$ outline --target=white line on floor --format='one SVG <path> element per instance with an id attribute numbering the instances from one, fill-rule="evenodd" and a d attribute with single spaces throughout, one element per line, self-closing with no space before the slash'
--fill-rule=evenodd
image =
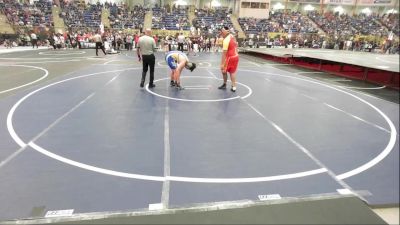
<path id="1" fill-rule="evenodd" d="M 343 79 L 328 79 L 324 78 L 323 80 L 333 82 L 350 82 L 353 80 Z"/>
<path id="2" fill-rule="evenodd" d="M 110 60 L 105 62 L 104 61 L 103 65 L 106 65 L 112 62 L 119 61 L 121 60 Z"/>
<path id="3" fill-rule="evenodd" d="M 164 125 L 164 177 L 166 177 L 170 176 L 170 135 L 169 122 L 170 124 L 169 115 L 169 100 L 167 99 L 165 108 Z M 162 189 L 161 202 L 164 208 L 168 208 L 169 204 L 170 183 L 169 179 L 162 182 L 164 183 L 163 184 Z"/>
<path id="4" fill-rule="evenodd" d="M 347 90 L 373 98 L 377 98 L 351 89 L 344 89 L 346 88 L 341 89 L 334 85 L 331 85 L 324 83 L 317 79 L 310 77 L 306 79 L 294 77 L 293 78 L 319 84 L 326 87 L 342 92 L 353 97 L 369 106 L 381 115 L 386 121 L 390 127 L 391 132 L 390 133 L 390 138 L 388 143 L 381 153 L 371 160 L 364 164 L 350 171 L 341 174 L 336 177 L 341 180 L 342 180 L 353 176 L 363 172 L 374 166 L 383 160 L 394 148 L 396 142 L 397 132 L 395 127 L 393 123 L 386 114 L 385 114 L 375 106 L 358 96 L 351 93 L 344 91 Z M 294 73 L 277 68 L 273 69 L 289 74 L 293 74 Z M 265 74 L 271 74 L 265 72 L 249 70 L 241 70 L 243 71 L 247 71 Z M 280 74 L 280 76 L 293 77 L 286 75 Z M 395 103 L 391 104 L 399 105 Z"/>
<path id="5" fill-rule="evenodd" d="M 218 78 L 217 77 L 214 73 L 207 69 L 206 69 L 208 73 L 209 73 L 216 79 L 220 79 Z"/>
<path id="6" fill-rule="evenodd" d="M 1 91 L 0 90 L 0 94 L 14 90 L 30 85 L 39 81 L 47 77 L 49 73 L 48 70 L 45 69 L 41 67 L 32 66 L 26 65 L 0 65 L 0 66 L 13 67 L 23 67 L 32 68 L 44 71 L 46 73 L 43 76 L 36 80 L 13 88 Z"/>
<path id="7" fill-rule="evenodd" d="M 318 159 L 307 149 L 295 140 L 280 127 L 277 124 L 266 117 L 259 111 L 253 106 L 245 100 L 243 100 L 243 101 L 266 121 L 271 125 L 288 140 L 298 148 L 304 153 L 315 163 L 323 169 L 325 169 L 329 176 L 339 184 L 343 187 L 352 191 L 353 189 L 347 184 L 342 180 L 338 179 L 336 174 L 334 173 L 329 169 Z M 362 196 L 357 196 L 362 199 L 363 199 Z"/>
<path id="8" fill-rule="evenodd" d="M 382 89 L 386 88 L 386 86 L 376 87 L 367 88 L 357 87 L 342 86 L 337 86 L 339 87 L 353 89 L 361 89 L 359 90 L 367 89 L 365 90 L 370 89 L 372 90 L 377 89 Z"/>
<path id="9" fill-rule="evenodd" d="M 258 66 L 256 67 L 261 67 L 260 64 L 250 61 L 245 61 L 251 64 Z"/>
<path id="10" fill-rule="evenodd" d="M 94 92 L 88 96 L 83 100 L 75 106 L 65 113 L 60 117 L 52 123 L 46 128 L 41 132 L 31 139 L 28 145 L 30 145 L 39 138 L 47 132 L 53 127 L 58 124 L 61 120 L 67 116 L 75 110 L 81 105 L 91 98 L 95 95 L 95 92 Z M 4 161 L 0 162 L 0 167 L 4 166 L 4 165 L 10 161 L 25 150 L 27 146 L 27 145 L 24 144 L 20 149 L 15 152 L 7 158 Z M 119 75 L 120 74 L 118 74 L 105 84 L 104 86 L 108 85 L 110 83 L 116 79 Z"/>
<path id="11" fill-rule="evenodd" d="M 324 73 L 326 72 L 310 72 L 312 71 L 308 72 L 304 71 L 305 72 L 298 72 L 294 74 L 313 74 Z"/>
<path id="12" fill-rule="evenodd" d="M 371 122 L 365 120 L 357 116 L 343 110 L 333 106 L 325 102 L 321 102 L 325 105 L 333 109 L 341 112 L 347 115 L 365 123 L 372 126 L 384 131 L 388 133 L 390 133 L 390 131 L 382 127 Z M 319 102 L 317 101 L 321 101 L 320 100 L 314 97 L 309 96 L 304 94 L 300 94 L 303 96 L 313 100 L 314 101 Z"/>
<path id="13" fill-rule="evenodd" d="M 291 65 L 293 64 L 263 64 L 266 66 L 286 66 Z"/>
<path id="14" fill-rule="evenodd" d="M 390 131 L 380 126 L 365 120 L 359 117 L 345 111 L 335 107 L 327 103 L 322 103 L 325 105 L 331 108 L 344 113 L 347 115 L 352 117 L 367 124 L 375 127 L 388 133 L 390 133 Z"/>
<path id="15" fill-rule="evenodd" d="M 193 85 L 189 86 L 185 86 L 185 88 L 209 88 L 212 86 L 208 85 Z"/>
<path id="16" fill-rule="evenodd" d="M 206 90 L 210 89 L 210 87 L 190 87 L 186 86 L 183 88 L 188 89 L 197 90 L 201 89 Z"/>
<path id="17" fill-rule="evenodd" d="M 4 166 L 10 161 L 15 158 L 15 157 L 21 153 L 26 149 L 27 145 L 26 145 L 22 147 L 13 153 L 4 160 L 0 162 L 0 168 Z"/>
<path id="18" fill-rule="evenodd" d="M 78 108 L 88 100 L 94 96 L 95 94 L 95 92 L 93 92 L 83 100 L 76 105 L 65 113 L 60 117 L 52 123 L 46 128 L 38 134 L 33 138 L 31 139 L 29 143 L 33 143 L 34 142 L 39 138 L 46 133 L 52 128 L 56 125 L 62 120 Z"/>
<path id="19" fill-rule="evenodd" d="M 306 97 L 315 101 L 319 100 L 318 99 L 314 97 L 308 95 L 302 94 L 300 95 L 304 95 L 302 96 Z"/>

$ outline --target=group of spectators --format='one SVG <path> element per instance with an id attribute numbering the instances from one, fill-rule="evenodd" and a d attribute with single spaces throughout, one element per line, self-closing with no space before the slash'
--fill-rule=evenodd
<path id="1" fill-rule="evenodd" d="M 152 20 L 152 28 L 154 29 L 169 30 L 189 30 L 190 28 L 190 24 L 188 16 L 188 7 L 186 6 L 175 6 L 175 3 L 172 7 L 168 6 L 160 7 L 156 5 L 152 10 L 153 15 Z"/>
<path id="2" fill-rule="evenodd" d="M 386 16 L 380 17 L 376 15 L 367 15 L 362 13 L 357 15 L 351 16 L 344 14 L 335 13 L 331 12 L 327 12 L 322 15 L 315 11 L 313 11 L 308 13 L 309 18 L 313 20 L 323 31 L 329 35 L 348 38 L 348 37 L 356 35 L 371 35 L 379 37 L 387 36 L 389 31 L 393 30 L 397 36 L 399 35 L 398 28 L 398 21 L 391 19 L 396 17 Z M 396 23 L 397 25 L 397 31 L 396 28 Z M 383 22 L 378 22 L 381 20 Z"/>
<path id="3" fill-rule="evenodd" d="M 52 12 L 51 10 L 52 6 L 51 2 L 45 0 L 41 0 L 37 1 L 32 4 L 24 3 L 20 3 L 14 0 L 0 0 L 0 11 L 6 16 L 8 20 L 12 25 L 19 26 L 23 26 L 30 27 L 37 26 L 48 27 L 53 26 L 52 16 Z"/>
<path id="4" fill-rule="evenodd" d="M 399 36 L 399 14 L 368 15 L 362 14 L 351 16 L 344 14 L 329 12 L 321 14 L 316 11 L 309 12 L 305 15 L 298 12 L 271 11 L 268 19 L 244 18 L 239 18 L 238 22 L 247 36 L 242 45 L 255 47 L 260 46 L 280 46 L 340 49 L 362 51 L 369 51 L 377 49 L 383 52 L 397 52 L 398 44 L 392 36 Z M 162 7 L 156 5 L 151 9 L 137 4 L 130 9 L 123 3 L 105 3 L 87 4 L 75 1 L 60 0 L 60 14 L 68 28 L 70 38 L 60 38 L 56 31 L 47 38 L 39 39 L 39 43 L 45 43 L 45 39 L 52 43 L 61 42 L 61 48 L 74 46 L 79 47 L 80 43 L 85 43 L 84 38 L 98 29 L 101 23 L 102 10 L 106 9 L 110 12 L 109 19 L 112 30 L 109 38 L 117 50 L 121 45 L 128 46 L 134 46 L 135 35 L 125 34 L 123 30 L 128 28 L 137 29 L 141 32 L 143 28 L 145 15 L 150 9 L 152 13 L 152 29 L 171 30 L 181 31 L 190 30 L 195 39 L 186 37 L 185 46 L 190 46 L 195 42 L 200 50 L 213 51 L 218 36 L 218 32 L 221 27 L 230 27 L 235 32 L 230 16 L 232 13 L 231 9 L 224 7 L 206 9 L 193 9 L 196 17 L 190 24 L 188 6 L 167 5 Z M 42 0 L 36 1 L 32 4 L 23 3 L 13 0 L 0 0 L 0 8 L 11 24 L 19 26 L 31 27 L 35 26 L 48 27 L 53 26 L 52 17 L 52 1 Z M 171 45 L 175 46 L 175 37 L 158 37 L 158 45 L 162 47 Z M 22 32 L 18 37 L 17 45 L 29 45 L 30 41 L 30 32 Z M 281 38 L 270 40 L 266 37 L 272 32 L 294 34 L 295 38 Z M 382 38 L 383 42 L 360 40 L 353 39 L 358 35 L 371 35 Z M 317 38 L 313 35 L 318 33 L 319 28 L 326 34 Z"/>
<path id="5" fill-rule="evenodd" d="M 399 35 L 399 18 L 398 14 L 386 14 L 382 16 L 361 14 L 353 16 L 331 12 L 327 12 L 322 15 L 316 11 L 312 11 L 305 15 L 295 12 L 287 13 L 279 12 L 271 13 L 269 19 L 243 18 L 239 18 L 239 23 L 246 35 L 246 39 L 241 44 L 242 46 L 255 47 L 282 47 L 297 48 L 301 47 L 314 48 L 323 48 L 343 50 L 360 51 L 388 53 L 392 54 L 399 52 L 399 43 L 395 41 L 394 35 Z M 286 37 L 268 38 L 270 32 L 284 33 L 289 34 L 290 39 Z M 375 36 L 377 40 L 355 39 L 356 35 Z M 325 35 L 317 35 L 319 29 L 325 32 Z"/>
<path id="6" fill-rule="evenodd" d="M 387 29 L 395 34 L 399 35 L 400 34 L 399 23 L 400 23 L 399 19 L 399 15 L 398 13 L 394 14 L 390 13 L 388 14 L 384 14 L 381 16 L 377 16 L 377 18 L 381 23 L 382 24 L 387 27 Z"/>
<path id="7" fill-rule="evenodd" d="M 385 39 L 383 42 L 371 41 L 363 39 L 356 39 L 352 37 L 347 39 L 341 38 L 332 38 L 325 36 L 320 36 L 315 34 L 313 35 L 297 35 L 292 37 L 282 36 L 278 36 L 274 38 L 270 38 L 267 36 L 262 36 L 258 35 L 254 38 L 249 38 L 244 40 L 239 44 L 244 47 L 257 48 L 304 48 L 327 49 L 343 50 L 352 51 L 374 52 L 390 54 L 399 54 L 399 43 L 393 40 Z"/>
<path id="8" fill-rule="evenodd" d="M 136 5 L 131 9 L 130 9 L 124 4 L 120 4 L 118 5 L 114 3 L 112 4 L 105 3 L 105 8 L 109 8 L 110 14 L 109 19 L 111 27 L 115 29 L 125 29 L 129 28 L 134 29 L 139 29 L 143 28 L 144 19 L 147 9 L 140 5 Z"/>
<path id="9" fill-rule="evenodd" d="M 87 27 L 94 28 L 98 28 L 101 23 L 101 13 L 103 5 L 99 3 L 95 4 L 91 4 L 89 3 L 86 5 L 79 4 L 73 1 L 68 1 L 60 0 L 61 11 L 59 16 L 64 20 L 65 25 L 69 28 L 83 28 Z"/>
<path id="10" fill-rule="evenodd" d="M 356 34 L 356 29 L 351 26 L 351 19 L 349 15 L 330 12 L 325 12 L 323 15 L 316 11 L 312 11 L 308 13 L 308 17 L 315 22 L 315 24 L 323 30 L 327 35 L 346 36 L 352 36 Z"/>
<path id="11" fill-rule="evenodd" d="M 198 52 L 221 52 L 222 43 L 222 39 L 219 35 L 213 36 L 206 35 L 192 36 L 186 36 L 182 34 L 177 34 L 173 36 L 159 37 L 159 47 L 164 49 L 164 51 L 181 50 L 188 51 L 190 55 L 191 53 L 195 54 Z M 183 47 L 179 50 L 179 45 Z"/>
<path id="12" fill-rule="evenodd" d="M 233 27 L 230 15 L 232 12 L 231 10 L 225 7 L 219 7 L 221 8 L 209 9 L 210 8 L 204 9 L 196 9 L 195 12 L 196 18 L 192 21 L 194 27 L 200 29 L 201 32 L 200 35 L 209 35 L 213 36 L 217 35 L 220 29 L 225 26 L 229 27 Z"/>
<path id="13" fill-rule="evenodd" d="M 244 18 L 239 18 L 238 21 L 241 26 L 242 30 L 248 35 L 252 34 L 257 35 L 261 33 L 269 32 L 290 33 L 317 33 L 318 30 L 307 17 L 298 12 L 285 13 L 281 12 L 271 12 L 268 19 Z"/>

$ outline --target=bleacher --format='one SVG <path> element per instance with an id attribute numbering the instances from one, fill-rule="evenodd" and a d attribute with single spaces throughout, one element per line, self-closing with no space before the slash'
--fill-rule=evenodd
<path id="1" fill-rule="evenodd" d="M 280 25 L 278 26 L 286 33 L 315 33 L 317 32 L 317 28 L 313 26 L 313 25 L 306 16 L 304 16 L 299 12 L 284 13 L 282 12 L 275 12 L 270 15 L 269 20 Z"/>
<path id="2" fill-rule="evenodd" d="M 85 26 L 88 27 L 99 27 L 99 26 L 101 23 L 101 13 L 102 5 L 90 5 L 89 3 L 88 8 L 86 8 L 83 12 L 83 21 Z"/>
<path id="3" fill-rule="evenodd" d="M 42 0 L 37 1 L 33 4 L 29 4 L 25 3 L 23 4 L 16 1 L 10 0 L 4 0 L 0 2 L 0 9 L 6 16 L 9 22 L 14 25 L 19 26 L 34 27 L 32 26 L 49 27 L 53 26 L 52 13 L 51 9 L 52 5 L 50 1 Z"/>
<path id="4" fill-rule="evenodd" d="M 196 19 L 194 19 L 193 24 L 195 27 L 199 27 L 201 29 L 202 33 L 214 34 L 215 35 L 217 34 L 220 28 L 224 26 L 233 27 L 232 22 L 230 18 L 231 11 L 228 11 L 228 8 L 224 7 L 218 7 L 220 8 L 210 9 L 196 9 L 195 13 L 196 15 Z"/>
<path id="5" fill-rule="evenodd" d="M 256 35 L 260 33 L 267 32 L 279 32 L 279 25 L 273 23 L 267 19 L 244 18 L 238 18 L 238 21 L 242 29 L 245 33 L 247 35 L 253 34 Z"/>
<path id="6" fill-rule="evenodd" d="M 129 28 L 134 29 L 139 29 L 140 25 L 144 23 L 144 19 L 146 11 L 144 7 L 139 5 L 135 5 L 132 10 L 129 10 L 127 6 L 124 4 L 116 5 L 115 3 L 109 6 L 110 12 L 110 16 L 109 18 L 111 27 L 115 29 L 125 29 Z"/>
<path id="7" fill-rule="evenodd" d="M 173 7 L 169 13 L 166 7 L 161 7 L 155 6 L 157 7 L 152 8 L 153 15 L 152 22 L 152 28 L 154 29 L 173 30 L 190 30 L 190 24 L 188 20 L 188 7 L 184 6 Z"/>
<path id="8" fill-rule="evenodd" d="M 165 24 L 163 20 L 164 15 L 166 15 L 166 9 L 165 7 L 161 7 L 155 6 L 157 7 L 152 8 L 153 17 L 152 18 L 152 29 L 166 29 Z"/>
<path id="9" fill-rule="evenodd" d="M 151 28 L 157 30 L 186 31 L 206 37 L 217 36 L 221 27 L 226 26 L 243 30 L 241 39 L 247 39 L 251 36 L 258 37 L 265 41 L 268 33 L 295 34 L 296 42 L 290 46 L 299 47 L 314 47 L 342 49 L 343 43 L 353 42 L 353 46 L 345 48 L 363 51 L 363 49 L 376 49 L 385 53 L 388 48 L 392 52 L 398 52 L 399 20 L 399 14 L 387 14 L 379 15 L 374 12 L 370 15 L 362 14 L 352 16 L 328 11 L 322 14 L 317 11 L 311 11 L 305 14 L 295 11 L 287 13 L 277 10 L 271 11 L 268 19 L 244 18 L 237 18 L 227 6 L 198 9 L 193 10 L 195 6 L 190 6 L 192 10 L 190 14 L 193 21 L 189 21 L 189 6 L 181 6 L 171 5 L 161 6 L 155 5 L 149 14 L 144 5 L 136 5 L 130 8 L 124 3 L 108 3 L 110 2 L 92 4 L 79 0 L 60 0 L 60 10 L 55 11 L 50 0 L 39 0 L 31 4 L 19 2 L 15 0 L 0 0 L 0 9 L 11 27 L 17 31 L 18 27 L 27 31 L 33 30 L 40 33 L 52 32 L 54 27 L 54 21 L 58 21 L 58 16 L 62 17 L 63 24 L 57 26 L 57 31 L 66 30 L 77 32 L 92 32 L 98 29 L 103 17 L 103 22 L 107 22 L 107 26 L 117 30 L 130 29 L 140 29 L 144 27 L 145 17 L 149 26 L 151 17 Z M 368 36 L 369 40 L 353 41 L 354 37 L 361 36 Z M 316 35 L 319 31 L 325 33 L 320 36 Z M 280 45 L 287 42 L 279 40 Z M 385 46 L 376 48 L 372 46 Z"/>
<path id="10" fill-rule="evenodd" d="M 373 15 L 372 15 L 361 14 L 350 17 L 350 23 L 353 28 L 362 35 L 371 35 L 382 36 L 386 34 L 387 32 L 384 27 L 383 27 L 377 23 L 376 23 Z"/>
<path id="11" fill-rule="evenodd" d="M 399 21 L 399 13 L 395 14 L 389 13 L 391 14 L 383 14 L 381 17 L 377 16 L 377 19 L 389 30 L 387 31 L 392 31 L 395 35 L 400 36 Z"/>
<path id="12" fill-rule="evenodd" d="M 163 18 L 163 23 L 165 27 L 166 30 L 190 30 L 190 28 L 188 18 L 188 7 L 184 6 L 181 6 L 173 8 L 172 9 L 170 13 L 166 13 Z"/>
<path id="13" fill-rule="evenodd" d="M 340 15 L 337 13 L 328 12 L 323 15 L 315 11 L 313 11 L 308 13 L 308 17 L 316 23 L 325 32 L 329 35 L 345 36 L 354 35 L 358 32 L 357 31 L 356 29 L 352 27 L 352 20 L 350 16 L 344 14 Z"/>
<path id="14" fill-rule="evenodd" d="M 258 35 L 262 33 L 269 32 L 294 33 L 317 33 L 318 29 L 311 23 L 307 17 L 298 12 L 293 12 L 288 14 L 281 12 L 273 12 L 268 19 L 244 18 L 239 18 L 238 20 L 241 27 L 247 36 L 251 34 Z"/>

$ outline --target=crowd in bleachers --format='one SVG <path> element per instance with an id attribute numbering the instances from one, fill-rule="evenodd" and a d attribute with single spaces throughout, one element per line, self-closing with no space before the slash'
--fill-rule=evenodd
<path id="1" fill-rule="evenodd" d="M 66 26 L 70 28 L 84 28 L 88 27 L 90 28 L 99 27 L 101 20 L 101 12 L 103 5 L 99 3 L 95 4 L 79 5 L 72 1 L 69 2 L 61 0 L 60 5 L 62 10 L 59 16 L 63 19 Z"/>
<path id="2" fill-rule="evenodd" d="M 290 33 L 317 33 L 318 29 L 312 24 L 306 16 L 304 16 L 299 12 L 284 13 L 282 12 L 275 12 L 270 14 L 270 18 L 269 19 L 272 23 L 277 24 L 278 24 L 281 29 L 283 29 L 283 32 Z"/>
<path id="3" fill-rule="evenodd" d="M 37 1 L 32 4 L 24 3 L 20 3 L 14 0 L 0 0 L 0 9 L 6 16 L 9 22 L 14 25 L 19 26 L 25 26 L 30 27 L 37 26 L 48 27 L 52 26 L 52 13 L 51 11 L 52 5 L 50 1 L 42 0 Z"/>
<path id="4" fill-rule="evenodd" d="M 220 8 L 210 9 L 196 9 L 195 12 L 196 17 L 192 22 L 194 27 L 196 28 L 200 28 L 201 33 L 204 35 L 211 34 L 214 36 L 218 34 L 220 28 L 224 27 L 225 26 L 229 27 L 233 27 L 230 15 L 232 13 L 228 8 L 222 7 L 218 7 Z"/>
<path id="5" fill-rule="evenodd" d="M 383 36 L 387 34 L 387 32 L 384 27 L 377 23 L 375 19 L 374 15 L 370 15 L 362 14 L 361 12 L 361 14 L 350 17 L 351 25 L 358 33 L 356 34 L 364 35 L 368 35 Z"/>
<path id="6" fill-rule="evenodd" d="M 124 4 L 120 4 L 118 5 L 114 3 L 112 4 L 105 3 L 105 7 L 109 9 L 110 13 L 110 14 L 109 18 L 111 27 L 115 29 L 128 29 L 126 28 L 138 29 L 142 28 L 144 21 L 144 19 L 147 9 L 140 5 L 135 5 L 130 11 L 129 8 Z"/>
<path id="7" fill-rule="evenodd" d="M 238 18 L 238 22 L 247 37 L 243 43 L 252 46 L 269 45 L 278 46 L 326 48 L 367 51 L 378 48 L 385 52 L 398 48 L 398 43 L 393 43 L 399 37 L 399 14 L 370 15 L 360 14 L 353 16 L 331 12 L 320 13 L 316 11 L 311 11 L 306 14 L 295 12 L 271 11 L 269 17 L 265 19 L 247 18 Z M 70 42 L 79 42 L 76 35 L 84 36 L 99 29 L 102 13 L 105 9 L 109 11 L 109 17 L 110 27 L 113 31 L 112 39 L 121 40 L 128 38 L 128 42 L 132 41 L 129 36 L 119 32 L 130 28 L 142 31 L 145 16 L 148 11 L 152 10 L 152 29 L 183 31 L 190 30 L 191 34 L 202 40 L 198 41 L 200 49 L 205 49 L 218 38 L 219 30 L 223 25 L 235 30 L 231 18 L 232 12 L 230 8 L 224 7 L 194 9 L 195 19 L 189 22 L 189 6 L 166 5 L 161 7 L 156 5 L 150 9 L 140 5 L 129 7 L 123 3 L 99 3 L 93 4 L 74 1 L 60 0 L 60 16 L 73 37 Z M 7 18 L 9 23 L 15 26 L 25 27 L 32 31 L 34 27 L 53 27 L 52 1 L 46 0 L 39 0 L 31 4 L 23 3 L 13 0 L 0 0 L 0 10 Z M 296 40 L 278 38 L 271 41 L 267 35 L 272 32 L 296 35 Z M 381 38 L 378 43 L 377 39 L 373 41 L 359 41 L 354 38 L 358 35 L 368 35 Z M 26 32 L 22 32 L 21 43 L 29 43 Z M 323 35 L 312 36 L 320 30 L 324 31 Z M 170 41 L 161 36 L 160 40 Z"/>
<path id="8" fill-rule="evenodd" d="M 327 35 L 334 35 L 338 36 L 345 35 L 352 35 L 356 34 L 356 30 L 351 26 L 351 20 L 350 16 L 343 14 L 339 15 L 339 13 L 327 12 L 323 14 L 323 15 L 316 11 L 312 11 L 308 13 L 308 17 L 316 23 L 323 31 L 327 33 Z"/>
<path id="9" fill-rule="evenodd" d="M 238 21 L 241 26 L 242 30 L 246 33 L 247 36 L 251 34 L 258 35 L 268 32 L 293 33 L 317 33 L 318 31 L 317 27 L 314 26 L 307 17 L 302 15 L 298 12 L 285 13 L 281 12 L 275 12 L 271 13 L 268 19 L 244 18 L 239 18 Z"/>
<path id="10" fill-rule="evenodd" d="M 189 30 L 190 28 L 190 23 L 188 17 L 188 7 L 186 6 L 176 6 L 174 5 L 171 7 L 168 6 L 160 7 L 156 5 L 152 10 L 153 15 L 152 22 L 152 28 L 154 29 L 171 30 Z"/>
<path id="11" fill-rule="evenodd" d="M 238 21 L 242 29 L 245 33 L 247 36 L 251 34 L 257 35 L 262 33 L 269 32 L 280 32 L 281 30 L 278 23 L 275 23 L 267 19 L 262 19 L 250 18 L 244 17 L 246 18 L 239 18 Z"/>
<path id="12" fill-rule="evenodd" d="M 331 12 L 327 12 L 322 15 L 316 11 L 308 12 L 309 19 L 310 18 L 325 32 L 329 35 L 332 35 L 340 37 L 359 35 L 372 35 L 380 37 L 384 36 L 388 34 L 387 28 L 392 26 L 397 23 L 397 29 L 398 27 L 398 21 L 394 22 L 394 20 L 384 18 L 383 21 L 387 21 L 388 23 L 387 27 L 382 26 L 378 21 L 379 17 L 375 15 L 367 15 L 362 13 L 357 15 L 351 16 L 344 14 L 335 13 Z"/>
<path id="13" fill-rule="evenodd" d="M 152 8 L 152 29 L 161 29 L 165 30 L 165 25 L 163 21 L 163 16 L 167 14 L 167 8 L 165 7 L 161 7 L 155 6 L 157 7 Z"/>
<path id="14" fill-rule="evenodd" d="M 398 13 L 396 14 L 384 14 L 380 17 L 376 18 L 390 31 L 391 31 L 398 36 L 400 35 L 399 22 L 399 15 Z"/>

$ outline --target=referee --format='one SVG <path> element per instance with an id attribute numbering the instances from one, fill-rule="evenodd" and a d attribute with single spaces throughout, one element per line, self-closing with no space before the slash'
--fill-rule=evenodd
<path id="1" fill-rule="evenodd" d="M 99 47 L 103 52 L 105 56 L 106 54 L 103 43 L 102 38 L 100 34 L 100 31 L 98 31 L 92 38 L 96 44 L 96 56 L 98 56 L 98 51 Z"/>
<path id="2" fill-rule="evenodd" d="M 142 76 L 140 85 L 143 89 L 146 76 L 147 70 L 148 72 L 148 67 L 150 67 L 150 75 L 149 88 L 154 88 L 156 84 L 153 84 L 154 78 L 155 57 L 154 54 L 156 46 L 155 40 L 151 37 L 151 28 L 150 30 L 149 28 L 145 30 L 145 35 L 139 38 L 137 49 L 137 54 L 140 62 L 140 60 L 142 60 L 143 68 L 142 72 Z"/>

